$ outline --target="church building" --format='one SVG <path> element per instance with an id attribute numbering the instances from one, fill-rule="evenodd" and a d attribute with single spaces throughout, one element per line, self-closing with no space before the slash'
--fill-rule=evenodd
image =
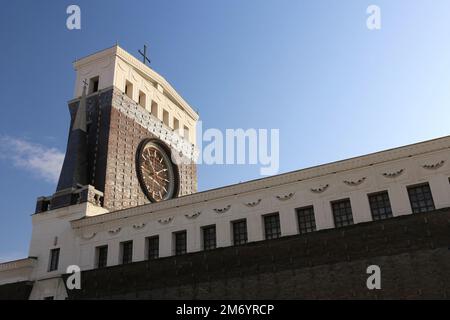
<path id="1" fill-rule="evenodd" d="M 160 74 L 116 45 L 73 62 L 76 78 L 73 100 L 67 102 L 71 120 L 65 157 L 55 193 L 38 198 L 32 220 L 32 231 L 28 257 L 0 264 L 0 299 L 336 299 L 393 299 L 450 298 L 450 160 L 450 136 L 206 191 L 197 192 L 196 147 L 196 126 L 199 115 Z M 81 288 L 70 288 L 67 281 L 71 275 L 69 265 L 80 268 Z M 372 288 L 367 284 L 371 265 L 380 271 L 382 287 Z"/>

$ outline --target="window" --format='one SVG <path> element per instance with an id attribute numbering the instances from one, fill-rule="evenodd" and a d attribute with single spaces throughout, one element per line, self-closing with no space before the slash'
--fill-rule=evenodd
<path id="1" fill-rule="evenodd" d="M 168 111 L 164 110 L 163 111 L 163 123 L 167 126 L 169 126 L 169 115 Z"/>
<path id="2" fill-rule="evenodd" d="M 184 126 L 183 130 L 184 130 L 183 134 L 185 139 L 188 140 L 189 140 L 189 128 L 186 126 Z"/>
<path id="3" fill-rule="evenodd" d="M 174 252 L 175 250 L 175 255 L 179 255 L 184 254 L 187 252 L 187 236 L 186 231 L 182 231 L 174 233 L 175 245 Z"/>
<path id="4" fill-rule="evenodd" d="M 147 259 L 150 260 L 156 259 L 159 258 L 159 236 L 153 236 L 147 238 Z"/>
<path id="5" fill-rule="evenodd" d="M 48 270 L 49 272 L 54 271 L 58 269 L 59 260 L 60 250 L 59 248 L 55 249 L 51 249 L 50 253 L 50 257 Z"/>
<path id="6" fill-rule="evenodd" d="M 350 199 L 344 199 L 342 200 L 331 202 L 333 214 L 334 219 L 335 227 L 342 227 L 353 224 L 353 219 L 351 206 Z"/>
<path id="7" fill-rule="evenodd" d="M 97 92 L 99 88 L 99 78 L 98 76 L 90 79 L 89 88 L 89 94 Z"/>
<path id="8" fill-rule="evenodd" d="M 132 262 L 133 246 L 133 242 L 131 241 L 121 242 L 121 263 L 123 264 L 127 264 Z"/>
<path id="9" fill-rule="evenodd" d="M 139 102 L 138 100 L 139 105 L 140 105 L 145 108 L 146 106 L 146 97 L 145 93 L 144 93 L 141 91 L 139 91 Z"/>
<path id="10" fill-rule="evenodd" d="M 107 260 L 108 250 L 108 246 L 104 245 L 106 246 L 101 246 L 96 248 L 96 264 L 97 268 L 102 268 L 107 266 Z"/>
<path id="11" fill-rule="evenodd" d="M 126 80 L 125 89 L 125 93 L 129 98 L 133 99 L 133 86 L 131 82 L 127 81 Z"/>
<path id="12" fill-rule="evenodd" d="M 393 217 L 392 213 L 390 201 L 389 196 L 387 191 L 377 193 L 368 195 L 371 212 L 373 220 L 380 220 Z"/>
<path id="13" fill-rule="evenodd" d="M 179 121 L 178 119 L 174 117 L 173 123 L 174 125 L 173 129 L 176 130 L 180 129 L 179 128 Z"/>
<path id="14" fill-rule="evenodd" d="M 429 185 L 428 183 L 419 185 L 411 186 L 407 188 L 411 206 L 413 213 L 418 213 L 431 211 L 435 209 L 434 203 Z"/>
<path id="15" fill-rule="evenodd" d="M 279 238 L 281 235 L 280 222 L 278 213 L 268 215 L 264 216 L 265 237 L 265 239 L 272 239 Z"/>
<path id="16" fill-rule="evenodd" d="M 156 117 L 158 117 L 158 104 L 154 101 L 152 101 L 151 106 L 151 114 Z"/>
<path id="17" fill-rule="evenodd" d="M 300 208 L 296 209 L 298 221 L 299 231 L 300 234 L 316 231 L 316 227 L 314 211 L 313 205 L 308 207 Z"/>
<path id="18" fill-rule="evenodd" d="M 234 245 L 239 245 L 246 244 L 248 240 L 247 231 L 247 227 L 246 220 L 239 220 L 241 221 L 236 221 L 232 222 L 233 236 L 233 241 Z"/>
<path id="19" fill-rule="evenodd" d="M 213 226 L 202 227 L 203 241 L 203 248 L 204 250 L 208 250 L 215 249 L 216 247 L 216 229 L 215 225 L 211 225 Z"/>

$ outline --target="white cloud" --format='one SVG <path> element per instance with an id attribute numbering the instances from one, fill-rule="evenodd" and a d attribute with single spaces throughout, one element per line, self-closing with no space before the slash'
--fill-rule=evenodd
<path id="1" fill-rule="evenodd" d="M 57 149 L 48 147 L 40 144 L 32 143 L 23 139 L 6 136 L 0 136 L 0 159 L 11 160 L 14 166 L 28 171 L 45 180 L 53 183 L 58 181 L 59 176 L 64 158 L 64 154 Z"/>

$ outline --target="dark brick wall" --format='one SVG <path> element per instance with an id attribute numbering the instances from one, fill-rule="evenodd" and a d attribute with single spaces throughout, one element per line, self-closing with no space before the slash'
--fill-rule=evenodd
<path id="1" fill-rule="evenodd" d="M 115 87 L 114 89 L 100 92 L 87 98 L 88 122 L 88 143 L 89 183 L 98 190 L 104 192 L 104 206 L 110 210 L 117 210 L 150 203 L 140 188 L 136 173 L 135 162 L 136 153 L 139 143 L 145 138 L 155 138 L 155 136 L 130 118 L 113 107 L 113 103 L 136 104 Z M 179 196 L 189 194 L 197 191 L 197 175 L 195 163 L 179 165 L 180 179 L 180 189 Z M 75 101 L 69 105 L 72 126 L 79 102 Z"/>
<path id="2" fill-rule="evenodd" d="M 398 298 L 419 299 L 450 299 L 450 212 L 450 208 L 427 213 L 411 215 L 355 225 L 339 229 L 324 230 L 308 234 L 252 243 L 243 246 L 222 248 L 206 252 L 193 253 L 177 257 L 171 257 L 96 270 L 82 272 L 82 290 L 68 291 L 70 299 L 144 298 L 149 299 L 392 299 Z M 373 263 L 381 267 L 381 290 L 368 290 L 366 286 L 366 268 Z"/>
<path id="3" fill-rule="evenodd" d="M 33 286 L 33 282 L 31 281 L 24 281 L 20 282 L 2 285 L 0 287 L 0 301 L 3 300 L 27 300 L 29 297 Z"/>

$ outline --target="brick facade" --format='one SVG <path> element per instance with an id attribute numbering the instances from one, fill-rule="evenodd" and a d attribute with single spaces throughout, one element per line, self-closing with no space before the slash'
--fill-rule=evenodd
<path id="1" fill-rule="evenodd" d="M 104 207 L 111 211 L 123 209 L 149 203 L 149 201 L 142 191 L 137 177 L 135 164 L 136 152 L 141 141 L 146 138 L 156 138 L 167 145 L 174 151 L 181 152 L 177 145 L 169 137 L 163 133 L 168 131 L 159 119 L 155 118 L 116 88 L 109 89 L 87 97 L 88 123 L 88 156 L 90 184 L 100 191 L 104 193 L 103 203 Z M 191 160 L 186 164 L 178 165 L 180 186 L 178 196 L 194 193 L 197 189 L 196 165 Z M 140 124 L 131 116 L 120 111 L 127 108 L 131 109 L 141 108 L 140 112 L 146 113 L 152 126 L 157 129 L 159 134 L 152 133 Z M 79 101 L 73 101 L 69 107 L 73 124 Z"/>

